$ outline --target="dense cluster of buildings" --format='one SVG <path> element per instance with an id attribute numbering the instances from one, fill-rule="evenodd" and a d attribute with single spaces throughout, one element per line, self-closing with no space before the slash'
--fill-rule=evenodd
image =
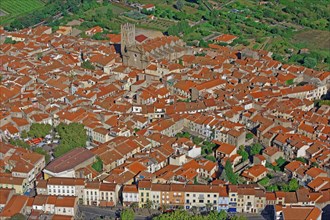
<path id="1" fill-rule="evenodd" d="M 180 38 L 169 36 L 155 38 L 143 35 L 135 36 L 135 25 L 124 24 L 121 35 L 109 34 L 110 39 L 101 41 L 70 36 L 69 26 L 54 32 L 48 26 L 40 26 L 9 33 L 0 27 L 0 36 L 17 42 L 1 44 L 0 127 L 0 180 L 1 208 L 0 219 L 19 213 L 35 216 L 49 215 L 55 218 L 73 218 L 77 212 L 77 204 L 108 207 L 122 203 L 125 207 L 137 203 L 139 207 L 164 208 L 177 208 L 252 213 L 260 213 L 267 206 L 273 206 L 278 217 L 292 216 L 297 212 L 311 219 L 320 219 L 322 207 L 330 203 L 330 106 L 314 107 L 314 101 L 326 94 L 329 88 L 330 72 L 312 70 L 305 67 L 283 64 L 272 59 L 269 51 L 237 50 L 211 43 L 208 48 L 187 47 Z M 28 131 L 32 123 L 42 123 L 56 126 L 61 122 L 83 124 L 89 139 L 87 148 L 77 148 L 46 164 L 44 156 L 7 143 L 12 139 L 19 139 L 22 131 Z M 289 161 L 284 170 L 285 176 L 299 180 L 300 188 L 295 192 L 268 192 L 257 182 L 267 176 L 269 169 L 266 164 L 275 165 L 279 157 Z M 247 184 L 233 185 L 221 178 L 222 168 L 229 159 L 234 170 Z M 263 146 L 261 153 L 254 156 L 252 160 L 243 160 L 238 148 L 258 142 Z M 207 152 L 191 138 L 177 135 L 184 131 L 216 145 L 212 152 Z M 101 172 L 94 169 L 93 164 L 100 158 L 104 166 Z M 99 26 L 88 30 L 86 34 L 90 36 L 103 31 Z M 220 43 L 236 36 L 224 36 L 217 38 Z M 35 198 L 26 195 L 33 189 L 37 190 Z M 299 157 L 309 162 L 295 161 Z M 121 42 L 121 51 L 117 46 Z M 209 160 L 213 156 L 217 161 Z"/>

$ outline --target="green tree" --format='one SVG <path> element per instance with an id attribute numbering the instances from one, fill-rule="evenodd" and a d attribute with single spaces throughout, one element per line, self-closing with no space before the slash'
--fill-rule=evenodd
<path id="1" fill-rule="evenodd" d="M 29 132 L 28 133 L 29 136 L 35 138 L 43 138 L 47 135 L 50 134 L 52 127 L 51 125 L 47 124 L 33 123 L 30 128 Z"/>
<path id="2" fill-rule="evenodd" d="M 145 209 L 146 207 L 150 212 L 151 207 L 152 209 L 153 204 L 154 203 L 150 200 L 148 198 L 145 205 Z"/>
<path id="3" fill-rule="evenodd" d="M 284 82 L 286 83 L 284 84 L 289 85 L 293 85 L 294 83 L 294 79 L 290 79 Z"/>
<path id="4" fill-rule="evenodd" d="M 103 162 L 100 157 L 97 157 L 96 161 L 92 164 L 92 168 L 98 172 L 102 172 L 103 170 Z"/>
<path id="5" fill-rule="evenodd" d="M 60 137 L 60 145 L 56 147 L 54 154 L 56 158 L 57 157 L 58 157 L 77 147 L 84 147 L 86 146 L 87 136 L 85 128 L 84 130 L 84 125 L 78 123 L 74 123 L 68 124 L 61 123 L 55 128 L 58 133 Z"/>
<path id="6" fill-rule="evenodd" d="M 247 220 L 247 217 L 240 215 L 236 215 L 232 217 L 231 216 L 230 220 Z"/>
<path id="7" fill-rule="evenodd" d="M 267 177 L 265 177 L 258 182 L 258 183 L 263 186 L 265 186 L 269 184 L 269 180 L 271 180 Z"/>
<path id="8" fill-rule="evenodd" d="M 97 33 L 92 36 L 92 39 L 94 39 L 94 40 L 106 40 L 106 39 L 109 39 L 104 35 L 104 33 Z M 90 66 L 91 64 L 87 64 L 87 66 L 90 66 L 90 67 L 87 67 L 93 69 L 93 67 Z M 86 64 L 83 64 L 86 65 Z"/>
<path id="9" fill-rule="evenodd" d="M 266 187 L 266 190 L 269 191 L 274 192 L 279 190 L 278 186 L 274 184 L 275 185 L 270 185 Z"/>
<path id="10" fill-rule="evenodd" d="M 230 161 L 231 160 L 227 160 L 225 166 L 225 172 L 228 179 L 230 183 L 235 184 L 239 183 L 238 182 L 238 177 L 233 171 L 232 165 Z"/>
<path id="11" fill-rule="evenodd" d="M 86 61 L 84 61 L 81 65 L 81 67 L 86 69 L 95 70 L 95 66 L 93 66 L 91 62 L 88 60 Z"/>
<path id="12" fill-rule="evenodd" d="M 299 184 L 297 180 L 298 179 L 291 179 L 289 183 L 289 191 L 295 191 L 299 188 Z"/>
<path id="13" fill-rule="evenodd" d="M 26 130 L 23 130 L 21 133 L 21 138 L 25 139 L 26 138 L 28 137 L 28 134 Z"/>
<path id="14" fill-rule="evenodd" d="M 314 167 L 319 167 L 319 164 L 316 162 L 312 162 L 311 166 Z"/>
<path id="15" fill-rule="evenodd" d="M 26 149 L 30 149 L 30 145 L 29 145 L 25 142 L 24 141 L 19 139 L 15 140 L 16 139 L 11 139 L 10 138 L 9 143 L 15 146 L 17 146 L 22 147 Z"/>
<path id="16" fill-rule="evenodd" d="M 218 214 L 217 218 L 218 217 L 217 219 L 220 220 L 226 220 L 228 216 L 226 211 L 225 210 L 221 210 Z"/>
<path id="17" fill-rule="evenodd" d="M 128 209 L 124 209 L 121 213 L 121 220 L 134 220 L 135 216 L 134 211 L 130 208 L 126 208 Z"/>
<path id="18" fill-rule="evenodd" d="M 199 137 L 195 136 L 192 138 L 194 144 L 199 145 L 201 142 L 202 144 L 203 139 Z"/>
<path id="19" fill-rule="evenodd" d="M 207 158 L 205 159 L 212 161 L 212 162 L 216 162 L 216 158 L 215 157 L 211 155 L 208 155 L 204 157 Z"/>
<path id="20" fill-rule="evenodd" d="M 237 152 L 238 154 L 242 156 L 242 160 L 245 161 L 247 160 L 249 156 L 246 150 L 245 151 L 245 147 L 243 145 L 241 146 L 240 146 L 238 151 Z"/>
<path id="21" fill-rule="evenodd" d="M 247 133 L 246 135 L 246 139 L 250 140 L 251 139 L 253 138 L 253 134 L 251 133 Z"/>
<path id="22" fill-rule="evenodd" d="M 11 38 L 6 37 L 4 43 L 7 44 L 14 44 L 17 42 L 15 40 L 11 40 L 13 39 Z"/>
<path id="23" fill-rule="evenodd" d="M 199 42 L 199 46 L 201 47 L 208 48 L 209 46 L 207 45 L 209 45 L 207 41 L 206 43 L 203 39 Z"/>
<path id="24" fill-rule="evenodd" d="M 28 219 L 27 216 L 24 215 L 20 213 L 18 213 L 14 215 L 9 219 L 12 220 L 24 220 Z"/>
<path id="25" fill-rule="evenodd" d="M 38 147 L 34 149 L 34 153 L 35 152 L 39 154 L 46 156 L 45 157 L 45 158 L 46 163 L 47 165 L 50 160 L 50 156 L 47 152 L 47 151 L 40 147 Z"/>
<path id="26" fill-rule="evenodd" d="M 114 17 L 114 13 L 113 13 L 112 9 L 108 8 L 106 14 L 106 15 L 108 19 L 112 19 Z"/>
<path id="27" fill-rule="evenodd" d="M 294 159 L 297 161 L 299 161 L 306 164 L 308 162 L 307 159 L 306 159 L 302 157 L 298 157 Z"/>
<path id="28" fill-rule="evenodd" d="M 305 57 L 303 60 L 303 65 L 309 68 L 313 68 L 315 67 L 317 63 L 317 59 L 312 57 Z"/>
<path id="29" fill-rule="evenodd" d="M 192 218 L 194 217 L 190 215 L 187 211 L 181 210 L 177 210 L 171 213 L 168 213 L 162 214 L 153 218 L 155 220 L 176 220 L 174 219 L 183 220 L 189 220 L 187 219 Z"/>
<path id="30" fill-rule="evenodd" d="M 250 149 L 250 153 L 252 156 L 260 153 L 262 149 L 262 145 L 258 143 L 254 144 L 253 144 Z"/>

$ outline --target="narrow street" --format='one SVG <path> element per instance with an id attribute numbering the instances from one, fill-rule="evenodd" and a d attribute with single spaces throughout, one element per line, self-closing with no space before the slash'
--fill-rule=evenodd
<path id="1" fill-rule="evenodd" d="M 119 218 L 120 216 L 120 209 L 110 208 L 103 208 L 88 206 L 84 206 L 80 205 L 79 208 L 79 217 L 81 217 L 81 219 L 88 220 L 93 220 L 99 217 L 104 218 L 104 217 Z M 135 220 L 148 220 L 152 219 L 152 216 L 149 216 L 135 215 Z"/>

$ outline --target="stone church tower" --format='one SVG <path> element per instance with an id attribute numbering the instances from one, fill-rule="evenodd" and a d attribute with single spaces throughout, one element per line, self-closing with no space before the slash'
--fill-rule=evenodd
<path id="1" fill-rule="evenodd" d="M 124 52 L 127 52 L 127 48 L 131 46 L 135 45 L 135 26 L 134 24 L 126 23 L 121 25 L 121 53 L 122 55 L 126 53 Z"/>
<path id="2" fill-rule="evenodd" d="M 136 67 L 140 69 L 146 68 L 149 63 L 149 60 L 144 51 L 141 45 L 137 45 L 135 39 L 135 25 L 133 24 L 127 23 L 121 25 L 121 52 L 123 60 L 123 64 L 127 66 L 131 66 Z"/>
<path id="3" fill-rule="evenodd" d="M 173 36 L 165 36 L 147 40 L 147 41 L 141 44 L 137 44 L 135 38 L 135 25 L 127 23 L 122 25 L 121 26 L 121 52 L 123 63 L 124 65 L 133 67 L 141 69 L 145 69 L 150 63 L 150 60 L 159 60 L 166 59 L 170 61 L 175 60 L 189 53 L 183 41 L 177 37 Z"/>

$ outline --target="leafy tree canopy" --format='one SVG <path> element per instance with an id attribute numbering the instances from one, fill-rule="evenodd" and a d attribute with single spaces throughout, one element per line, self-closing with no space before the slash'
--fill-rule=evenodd
<path id="1" fill-rule="evenodd" d="M 130 208 L 126 209 L 124 209 L 121 213 L 121 219 L 124 220 L 134 220 L 135 215 L 133 210 Z"/>
<path id="2" fill-rule="evenodd" d="M 93 66 L 91 62 L 88 60 L 86 61 L 84 61 L 81 65 L 81 67 L 86 69 L 95 70 L 95 66 Z"/>
<path id="3" fill-rule="evenodd" d="M 242 156 L 243 161 L 246 161 L 247 160 L 249 156 L 247 152 L 248 151 L 246 151 L 244 146 L 240 146 L 239 151 L 238 149 L 237 153 Z"/>
<path id="4" fill-rule="evenodd" d="M 15 140 L 16 139 L 10 139 L 9 143 L 16 146 L 22 147 L 26 149 L 30 149 L 30 145 L 29 145 L 25 142 L 24 141 L 19 139 Z"/>
<path id="5" fill-rule="evenodd" d="M 227 159 L 225 166 L 225 172 L 228 179 L 230 183 L 235 184 L 239 183 L 238 182 L 238 177 L 233 171 L 232 165 L 230 161 L 228 160 Z"/>
<path id="6" fill-rule="evenodd" d="M 27 135 L 33 138 L 43 138 L 51 132 L 52 126 L 48 124 L 45 124 L 33 123 L 30 128 L 30 131 L 26 134 L 29 134 Z"/>
<path id="7" fill-rule="evenodd" d="M 153 218 L 155 220 L 227 220 L 225 219 L 231 220 L 229 219 L 243 220 L 247 218 L 241 218 L 238 216 L 229 217 L 227 214 L 227 212 L 223 210 L 219 212 L 215 211 L 211 211 L 208 215 L 201 215 L 195 214 L 193 215 L 189 213 L 185 210 L 176 210 L 173 212 L 169 213 L 165 213 Z M 196 209 L 196 207 L 192 207 L 195 209 Z"/>
<path id="8" fill-rule="evenodd" d="M 56 128 L 61 140 L 60 145 L 56 148 L 54 153 L 55 157 L 58 157 L 77 147 L 85 147 L 86 145 L 87 137 L 86 130 L 85 130 L 83 125 L 78 123 L 74 123 L 68 124 L 60 123 Z"/>
<path id="9" fill-rule="evenodd" d="M 92 168 L 98 172 L 102 172 L 103 168 L 103 162 L 100 157 L 97 157 L 97 160 L 93 163 Z"/>
<path id="10" fill-rule="evenodd" d="M 254 144 L 253 144 L 250 149 L 250 153 L 252 156 L 260 153 L 262 149 L 262 145 L 258 143 Z"/>

